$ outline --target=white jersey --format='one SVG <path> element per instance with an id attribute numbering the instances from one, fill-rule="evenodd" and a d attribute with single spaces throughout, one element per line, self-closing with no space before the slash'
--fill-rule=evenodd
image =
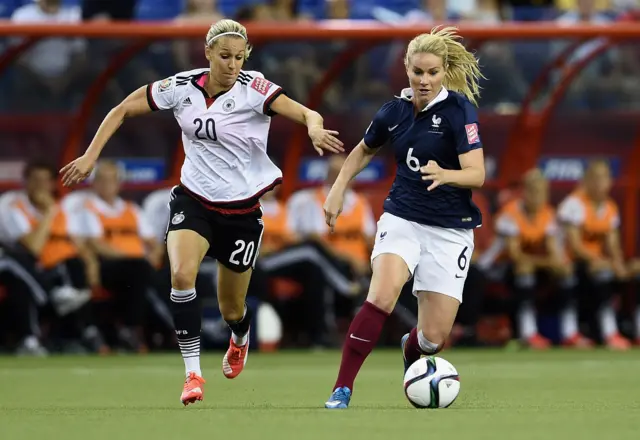
<path id="1" fill-rule="evenodd" d="M 271 102 L 282 93 L 282 88 L 265 79 L 259 71 L 241 71 L 235 84 L 230 90 L 209 98 L 203 87 L 210 69 L 198 69 L 180 73 L 147 86 L 147 97 L 150 107 L 154 110 L 172 109 L 175 117 L 182 130 L 182 139 L 186 157 L 181 172 L 181 182 L 187 189 L 210 202 L 218 203 L 239 202 L 259 196 L 280 182 L 283 174 L 268 156 L 266 150 L 271 117 L 274 113 L 270 109 Z"/>

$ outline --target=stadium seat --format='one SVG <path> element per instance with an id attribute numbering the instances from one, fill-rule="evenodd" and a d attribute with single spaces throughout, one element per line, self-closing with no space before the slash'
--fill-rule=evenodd
<path id="1" fill-rule="evenodd" d="M 23 5 L 23 0 L 0 0 L 0 18 L 10 18 L 14 10 Z"/>
<path id="2" fill-rule="evenodd" d="M 265 1 L 255 0 L 218 0 L 218 7 L 220 11 L 224 16 L 228 17 L 233 18 L 239 10 L 243 7 L 249 6 L 257 4 L 265 3 Z"/>
<path id="3" fill-rule="evenodd" d="M 139 0 L 136 6 L 135 16 L 137 20 L 144 21 L 167 20 L 171 20 L 178 16 L 184 9 L 184 0 Z"/>
<path id="4" fill-rule="evenodd" d="M 326 3 L 322 0 L 299 0 L 299 12 L 305 15 L 310 16 L 316 19 L 322 19 L 326 18 Z"/>
<path id="5" fill-rule="evenodd" d="M 413 9 L 421 9 L 421 2 L 418 0 L 375 0 L 376 6 L 384 7 L 400 14 L 405 14 Z"/>

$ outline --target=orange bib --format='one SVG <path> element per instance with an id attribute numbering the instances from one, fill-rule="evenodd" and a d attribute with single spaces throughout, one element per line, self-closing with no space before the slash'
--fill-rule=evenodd
<path id="1" fill-rule="evenodd" d="M 581 235 L 583 245 L 588 252 L 595 256 L 603 256 L 604 252 L 604 247 L 607 234 L 613 230 L 613 221 L 618 215 L 618 209 L 614 201 L 610 199 L 606 200 L 602 205 L 597 207 L 582 190 L 577 190 L 572 195 L 581 201 L 585 210 L 585 217 L 583 225 L 581 227 Z"/>
<path id="2" fill-rule="evenodd" d="M 262 238 L 263 245 L 269 248 L 276 250 L 282 249 L 290 240 L 290 232 L 287 227 L 287 212 L 285 207 L 282 203 L 278 202 L 277 203 L 278 208 L 276 213 L 268 213 L 264 212 L 262 217 L 264 225 L 264 230 Z"/>
<path id="3" fill-rule="evenodd" d="M 104 233 L 103 239 L 112 247 L 124 253 L 129 257 L 136 258 L 144 257 L 145 253 L 145 248 L 144 243 L 139 234 L 137 218 L 133 207 L 129 202 L 125 202 L 126 206 L 120 215 L 115 217 L 108 216 L 103 213 L 89 201 L 88 208 L 97 215 L 102 225 Z"/>
<path id="4" fill-rule="evenodd" d="M 359 195 L 355 195 L 356 199 L 355 204 L 349 212 L 342 211 L 335 225 L 333 233 L 327 232 L 324 238 L 330 245 L 334 249 L 339 252 L 352 255 L 363 261 L 368 261 L 369 257 L 369 252 L 368 245 L 364 236 L 363 229 L 364 220 L 366 213 L 366 205 L 363 199 Z M 318 203 L 323 207 L 326 197 L 323 189 L 319 189 L 316 193 Z"/>
<path id="5" fill-rule="evenodd" d="M 49 236 L 38 257 L 40 265 L 47 269 L 54 267 L 64 261 L 77 256 L 78 252 L 76 246 L 71 240 L 68 231 L 66 214 L 62 210 L 58 204 L 57 207 L 58 210 L 52 222 Z M 19 201 L 15 204 L 26 216 L 32 228 L 34 229 L 39 225 L 40 220 L 33 216 L 23 201 Z"/>
<path id="6" fill-rule="evenodd" d="M 523 208 L 521 200 L 517 199 L 510 202 L 503 208 L 501 212 L 507 215 L 515 221 L 518 227 L 519 234 L 518 237 L 520 241 L 522 253 L 541 255 L 547 253 L 546 242 L 547 230 L 554 220 L 554 211 L 552 207 L 548 205 L 541 207 L 536 214 L 532 217 L 527 216 Z"/>

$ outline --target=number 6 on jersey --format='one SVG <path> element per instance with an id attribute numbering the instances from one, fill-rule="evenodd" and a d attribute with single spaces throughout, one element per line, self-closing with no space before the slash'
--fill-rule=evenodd
<path id="1" fill-rule="evenodd" d="M 417 173 L 420 169 L 420 164 L 418 158 L 415 157 L 411 154 L 414 150 L 414 148 L 409 148 L 408 153 L 407 151 L 406 163 L 409 169 Z"/>

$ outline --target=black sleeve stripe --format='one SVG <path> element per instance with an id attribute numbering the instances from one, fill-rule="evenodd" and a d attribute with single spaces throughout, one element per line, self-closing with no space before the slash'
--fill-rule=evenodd
<path id="1" fill-rule="evenodd" d="M 152 94 L 152 90 L 153 82 L 152 84 L 148 84 L 146 88 L 146 96 L 148 104 L 152 111 L 158 111 L 159 109 L 154 100 Z"/>
<path id="2" fill-rule="evenodd" d="M 266 99 L 263 105 L 263 113 L 268 116 L 274 116 L 278 114 L 272 110 L 271 109 L 271 105 L 276 98 L 281 95 L 286 93 L 282 88 L 278 88 L 270 97 Z"/>

